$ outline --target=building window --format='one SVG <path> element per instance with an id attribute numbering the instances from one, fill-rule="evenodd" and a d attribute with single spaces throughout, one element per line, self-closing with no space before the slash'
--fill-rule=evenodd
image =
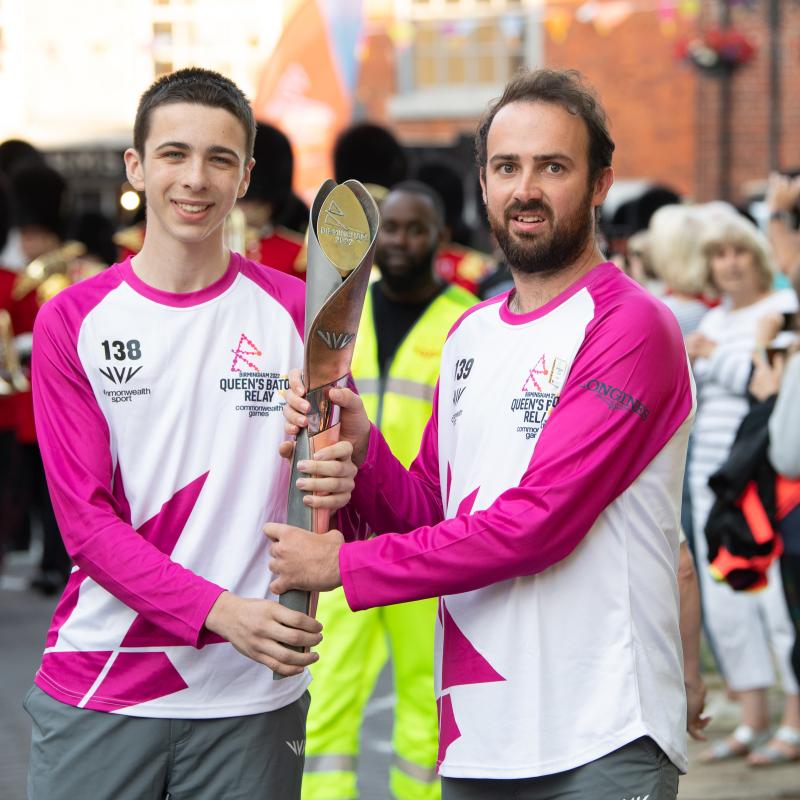
<path id="1" fill-rule="evenodd" d="M 437 13 L 442 12 L 446 14 L 456 12 L 461 15 L 468 14 L 476 9 L 483 11 L 489 8 L 498 13 L 502 13 L 512 7 L 517 9 L 523 5 L 523 0 L 411 0 L 412 7 L 420 7 L 424 13 Z"/>
<path id="2" fill-rule="evenodd" d="M 525 62 L 524 43 L 524 22 L 522 17 L 485 18 L 420 21 L 414 23 L 415 32 L 413 52 L 413 91 L 437 86 L 459 86 L 479 84 L 503 84 Z"/>
<path id="3" fill-rule="evenodd" d="M 155 22 L 153 25 L 153 43 L 156 48 L 167 48 L 172 46 L 173 42 L 173 32 L 172 23 L 168 22 Z"/>

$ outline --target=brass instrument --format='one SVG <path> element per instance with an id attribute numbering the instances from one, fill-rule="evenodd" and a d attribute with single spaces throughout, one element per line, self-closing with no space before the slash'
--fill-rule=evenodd
<path id="1" fill-rule="evenodd" d="M 233 207 L 225 219 L 223 230 L 223 234 L 225 246 L 230 250 L 244 256 L 247 256 L 247 227 L 246 214 L 238 207 Z"/>
<path id="2" fill-rule="evenodd" d="M 10 313 L 4 309 L 0 309 L 0 396 L 6 396 L 20 392 L 29 391 L 30 384 L 21 367 L 19 356 L 15 345 L 12 322 Z"/>
<path id="3" fill-rule="evenodd" d="M 144 238 L 144 224 L 140 223 L 125 228 L 115 233 L 111 239 L 116 246 L 137 254 L 142 249 Z"/>
<path id="4" fill-rule="evenodd" d="M 37 303 L 40 306 L 73 283 L 101 271 L 100 267 L 92 263 L 81 261 L 87 250 L 81 242 L 69 241 L 60 247 L 31 261 L 25 269 L 17 275 L 11 293 L 12 300 L 19 302 L 35 290 Z M 0 313 L 0 397 L 30 390 L 30 384 L 21 364 L 20 354 L 15 342 L 11 316 L 4 308 Z"/>
<path id="5" fill-rule="evenodd" d="M 12 291 L 12 299 L 18 301 L 25 297 L 32 291 L 37 290 L 51 277 L 57 275 L 69 276 L 69 268 L 73 261 L 86 253 L 86 248 L 81 242 L 73 241 L 68 241 L 60 247 L 45 254 L 31 261 L 25 269 L 17 276 Z M 53 290 L 58 286 L 57 291 L 66 287 L 61 280 L 52 283 L 47 293 L 47 299 L 57 292 Z M 67 286 L 73 282 L 70 277 Z"/>

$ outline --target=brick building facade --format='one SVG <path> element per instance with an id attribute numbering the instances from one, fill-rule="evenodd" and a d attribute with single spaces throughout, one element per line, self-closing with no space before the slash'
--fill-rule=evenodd
<path id="1" fill-rule="evenodd" d="M 524 62 L 529 66 L 573 67 L 583 72 L 596 87 L 609 114 L 612 134 L 616 142 L 615 168 L 618 179 L 651 179 L 671 187 L 683 195 L 702 201 L 719 197 L 722 184 L 721 169 L 726 168 L 731 201 L 738 202 L 758 190 L 770 167 L 770 58 L 768 16 L 770 0 L 756 0 L 731 7 L 731 23 L 750 37 L 756 48 L 754 59 L 731 76 L 730 131 L 730 160 L 725 168 L 720 162 L 720 100 L 723 78 L 705 75 L 692 66 L 676 61 L 675 42 L 682 36 L 719 24 L 721 9 L 719 0 L 701 0 L 697 20 L 675 16 L 672 30 L 666 30 L 654 3 L 632 2 L 637 9 L 610 31 L 599 33 L 596 26 L 573 19 L 579 4 L 549 0 L 535 12 L 531 4 L 516 4 L 526 16 Z M 395 102 L 403 96 L 403 61 L 414 51 L 413 43 L 400 50 L 381 21 L 372 24 L 366 39 L 357 97 L 363 115 L 390 125 L 405 144 L 447 147 L 473 131 L 484 101 L 497 94 L 501 86 L 476 86 L 472 96 L 477 102 L 459 115 L 457 107 L 443 109 L 440 115 L 425 109 L 415 116 L 412 105 Z M 780 31 L 781 132 L 778 164 L 783 170 L 800 165 L 800 46 L 800 1 L 778 0 L 782 17 Z M 573 18 L 555 40 L 542 21 L 551 6 L 570 10 Z"/>
<path id="2" fill-rule="evenodd" d="M 731 10 L 731 23 L 751 38 L 757 48 L 754 60 L 734 73 L 731 82 L 729 182 L 732 200 L 737 201 L 759 191 L 770 168 L 770 116 L 773 99 L 770 95 L 770 33 L 768 25 L 769 0 L 758 0 L 750 5 L 735 6 Z M 776 0 L 782 17 L 779 32 L 779 49 L 782 56 L 779 72 L 780 96 L 777 100 L 780 111 L 780 135 L 776 155 L 776 167 L 783 170 L 800 167 L 800 19 L 800 4 L 794 0 Z M 694 150 L 696 182 L 696 195 L 702 200 L 718 196 L 721 181 L 719 152 L 721 87 L 719 77 L 702 77 L 697 80 L 696 93 L 697 119 Z M 716 16 L 716 4 L 704 3 L 701 25 L 713 25 Z"/>

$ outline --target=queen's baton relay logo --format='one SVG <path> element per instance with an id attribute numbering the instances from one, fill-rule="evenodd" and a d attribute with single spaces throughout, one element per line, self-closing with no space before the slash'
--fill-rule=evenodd
<path id="1" fill-rule="evenodd" d="M 567 369 L 567 362 L 560 358 L 548 359 L 547 354 L 542 354 L 527 371 L 519 390 L 519 394 L 512 398 L 510 409 L 519 421 L 515 431 L 527 440 L 538 438 L 542 428 L 558 402 L 560 391 L 566 377 Z"/>
<path id="2" fill-rule="evenodd" d="M 282 394 L 288 387 L 288 377 L 276 372 L 262 371 L 259 361 L 264 354 L 261 348 L 243 332 L 236 346 L 230 350 L 233 356 L 229 373 L 235 373 L 233 377 L 225 376 L 219 379 L 219 387 L 221 391 L 231 394 L 238 401 L 234 409 L 239 413 L 246 413 L 248 417 L 269 417 L 272 413 L 281 411 L 284 403 Z"/>

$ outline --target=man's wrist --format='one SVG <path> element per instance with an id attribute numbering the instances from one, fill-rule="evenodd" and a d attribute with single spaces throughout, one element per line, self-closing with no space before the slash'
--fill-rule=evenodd
<path id="1" fill-rule="evenodd" d="M 219 595 L 209 611 L 204 624 L 205 628 L 212 632 L 220 635 L 227 639 L 226 632 L 232 608 L 235 603 L 235 595 L 226 590 Z"/>
<path id="2" fill-rule="evenodd" d="M 358 439 L 353 445 L 352 461 L 355 466 L 360 469 L 366 460 L 369 452 L 369 447 L 372 429 L 371 424 L 367 430 L 366 434 Z"/>
<path id="3" fill-rule="evenodd" d="M 342 581 L 340 561 L 340 556 L 343 545 L 340 541 L 333 552 L 330 567 L 330 574 L 335 578 L 335 586 L 332 588 L 336 588 L 342 585 Z"/>
<path id="4" fill-rule="evenodd" d="M 698 687 L 704 684 L 699 667 L 695 668 L 687 668 L 685 665 L 684 670 L 684 684 L 688 687 Z"/>

